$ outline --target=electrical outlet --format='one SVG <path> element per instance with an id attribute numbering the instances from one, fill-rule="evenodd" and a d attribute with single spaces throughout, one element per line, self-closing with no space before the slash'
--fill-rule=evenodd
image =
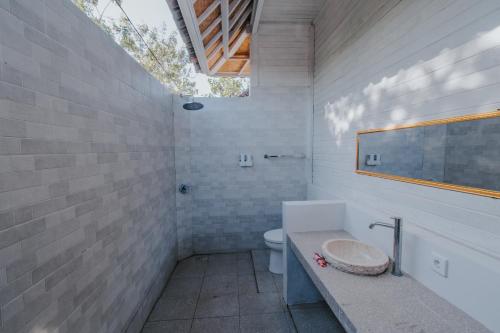
<path id="1" fill-rule="evenodd" d="M 431 257 L 432 255 L 432 261 L 431 265 L 433 270 L 440 275 L 444 277 L 448 277 L 448 259 L 435 252 L 432 252 Z"/>
<path id="2" fill-rule="evenodd" d="M 239 163 L 240 167 L 252 167 L 253 165 L 253 158 L 251 154 L 245 153 L 241 153 L 240 156 Z"/>

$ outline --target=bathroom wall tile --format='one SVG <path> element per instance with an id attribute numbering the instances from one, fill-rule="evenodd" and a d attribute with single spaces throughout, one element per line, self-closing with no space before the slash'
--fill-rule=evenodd
<path id="1" fill-rule="evenodd" d="M 189 171 L 183 167 L 182 176 L 189 179 L 192 185 L 191 202 L 185 204 L 190 208 L 190 215 L 184 223 L 186 227 L 178 228 L 184 233 L 192 232 L 192 250 L 196 253 L 221 252 L 265 247 L 262 236 L 265 231 L 281 227 L 281 202 L 287 200 L 303 200 L 306 196 L 306 159 L 267 160 L 263 154 L 306 154 L 306 121 L 311 104 L 311 84 L 307 79 L 310 73 L 304 73 L 304 68 L 310 69 L 306 64 L 312 63 L 309 53 L 311 31 L 307 25 L 295 26 L 287 32 L 268 24 L 268 31 L 261 41 L 267 45 L 272 40 L 279 40 L 281 47 L 304 50 L 298 58 L 293 60 L 287 59 L 289 66 L 278 69 L 272 66 L 273 78 L 266 77 L 265 70 L 269 66 L 266 61 L 267 52 L 273 52 L 272 48 L 259 46 L 259 38 L 254 39 L 251 44 L 262 58 L 262 63 L 257 55 L 252 59 L 251 96 L 247 98 L 198 98 L 205 105 L 202 112 L 185 114 L 180 107 L 183 101 L 177 100 L 176 116 L 184 128 L 176 133 L 176 140 L 182 148 L 176 149 L 176 158 L 180 156 L 184 163 L 189 163 Z M 249 153 L 253 155 L 254 167 L 240 168 L 238 161 L 240 153 Z M 296 41 L 296 32 L 309 37 Z M 300 67 L 300 74 L 288 70 L 294 66 Z M 289 42 L 282 39 L 289 33 Z"/>
<path id="2" fill-rule="evenodd" d="M 99 332 L 126 331 L 128 325 L 141 327 L 155 300 L 161 294 L 161 286 L 172 270 L 177 257 L 173 115 L 171 94 L 69 0 L 12 0 L 0 10 L 0 294 L 2 329 L 7 332 L 51 331 L 80 332 Z"/>

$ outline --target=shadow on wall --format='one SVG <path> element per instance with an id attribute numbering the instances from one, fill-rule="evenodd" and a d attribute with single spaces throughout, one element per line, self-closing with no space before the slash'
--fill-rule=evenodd
<path id="1" fill-rule="evenodd" d="M 500 26 L 495 26 L 493 29 L 473 34 L 471 40 L 454 48 L 441 49 L 438 55 L 427 60 L 421 60 L 406 69 L 401 69 L 392 76 L 386 76 L 363 87 L 354 84 L 344 87 L 338 94 L 354 91 L 324 104 L 324 116 L 328 123 L 329 132 L 335 139 L 336 144 L 340 147 L 344 135 L 350 131 L 355 122 L 357 130 L 378 127 L 391 127 L 397 124 L 415 122 L 423 118 L 445 118 L 449 112 L 460 113 L 460 109 L 469 109 L 481 106 L 492 110 L 498 107 L 499 99 L 493 96 L 497 96 L 500 73 Z M 350 77 L 350 82 L 368 81 L 389 70 L 370 62 L 365 67 L 376 67 L 375 72 L 370 72 L 370 68 L 359 67 L 356 74 Z M 403 66 L 405 62 L 413 61 L 424 52 L 429 53 L 436 47 L 436 42 L 418 50 L 401 60 L 389 66 Z M 382 57 L 378 62 L 388 61 L 402 50 L 397 48 L 393 54 Z M 411 43 L 419 43 L 410 39 L 405 47 L 409 48 Z M 473 93 L 480 89 L 485 91 L 479 93 Z M 456 98 L 445 98 L 452 95 Z M 461 40 L 467 39 L 463 35 Z M 381 123 L 379 119 L 387 121 Z"/>

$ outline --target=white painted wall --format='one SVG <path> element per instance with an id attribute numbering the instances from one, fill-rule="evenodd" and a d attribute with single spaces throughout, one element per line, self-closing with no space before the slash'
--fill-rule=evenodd
<path id="1" fill-rule="evenodd" d="M 390 230 L 380 229 L 368 230 L 368 223 L 395 215 L 404 217 L 404 243 L 403 269 L 425 285 L 496 332 L 500 332 L 500 201 L 492 199 L 354 174 L 356 130 L 495 110 L 500 106 L 500 2 L 493 0 L 402 0 L 356 1 L 330 0 L 315 22 L 314 126 L 313 143 L 313 176 L 308 195 L 310 199 L 338 198 L 347 201 L 345 228 L 357 238 L 376 245 L 391 253 L 392 235 Z M 439 252 L 450 260 L 449 277 L 444 279 L 431 270 L 431 251 Z"/>

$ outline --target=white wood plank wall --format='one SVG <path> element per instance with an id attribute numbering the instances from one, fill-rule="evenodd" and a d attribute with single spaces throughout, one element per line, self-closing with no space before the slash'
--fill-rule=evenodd
<path id="1" fill-rule="evenodd" d="M 359 238 L 368 240 L 390 251 L 390 233 L 375 233 L 367 228 L 372 218 L 386 218 L 393 215 L 402 215 L 406 223 L 404 268 L 415 277 L 495 331 L 500 333 L 500 285 L 500 201 L 487 198 L 358 175 L 354 174 L 355 152 L 355 134 L 357 130 L 494 110 L 500 106 L 500 1 L 488 0 L 388 0 L 366 1 L 330 0 L 315 21 L 314 119 L 313 154 L 313 182 L 309 188 L 309 198 L 340 198 L 348 201 L 347 228 Z M 444 253 L 450 260 L 450 276 L 445 280 L 430 271 L 430 250 Z"/>

